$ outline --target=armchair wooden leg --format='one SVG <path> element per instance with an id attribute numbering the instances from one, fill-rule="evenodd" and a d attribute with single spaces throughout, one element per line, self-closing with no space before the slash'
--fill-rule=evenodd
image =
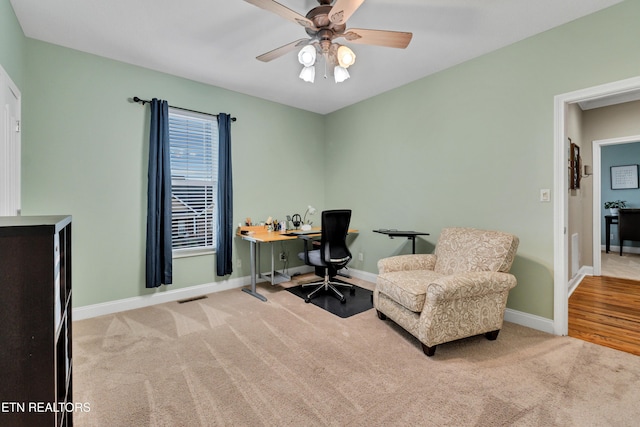
<path id="1" fill-rule="evenodd" d="M 377 310 L 376 310 L 378 318 L 381 320 L 386 320 L 387 318 L 387 316 L 383 313 Z"/>
<path id="2" fill-rule="evenodd" d="M 431 357 L 435 354 L 436 348 L 438 346 L 430 346 L 432 347 L 427 346 L 423 343 L 421 343 L 423 351 L 426 356 Z"/>
<path id="3" fill-rule="evenodd" d="M 489 332 L 488 332 L 484 334 L 487 339 L 490 340 L 496 340 L 500 331 L 501 330 L 497 330 Z"/>

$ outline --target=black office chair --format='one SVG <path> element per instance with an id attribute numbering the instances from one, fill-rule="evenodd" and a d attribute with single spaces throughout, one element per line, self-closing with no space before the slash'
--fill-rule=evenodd
<path id="1" fill-rule="evenodd" d="M 310 236 L 303 236 L 305 243 L 305 250 L 297 255 L 306 265 L 316 266 L 316 275 L 324 276 L 323 281 L 306 284 L 302 286 L 317 286 L 304 300 L 308 303 L 315 296 L 322 291 L 330 291 L 344 304 L 347 299 L 335 286 L 345 286 L 349 288 L 351 296 L 355 293 L 355 288 L 349 284 L 331 280 L 339 270 L 345 267 L 352 258 L 351 254 L 347 246 L 346 241 L 351 215 L 351 210 L 328 210 L 321 213 L 321 236 L 319 249 L 309 250 L 308 244 L 313 240 Z"/>
<path id="2" fill-rule="evenodd" d="M 623 240 L 634 241 L 640 241 L 640 209 L 635 208 L 633 209 L 619 209 L 618 230 L 620 246 L 620 256 L 622 256 L 623 250 Z"/>

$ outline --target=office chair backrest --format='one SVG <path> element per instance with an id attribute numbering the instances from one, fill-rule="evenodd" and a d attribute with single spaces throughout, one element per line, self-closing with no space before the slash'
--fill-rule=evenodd
<path id="1" fill-rule="evenodd" d="M 321 252 L 324 262 L 328 264 L 345 264 L 350 260 L 352 256 L 346 244 L 346 237 L 348 233 L 351 215 L 351 210 L 346 210 L 331 210 L 323 211 L 321 218 Z"/>

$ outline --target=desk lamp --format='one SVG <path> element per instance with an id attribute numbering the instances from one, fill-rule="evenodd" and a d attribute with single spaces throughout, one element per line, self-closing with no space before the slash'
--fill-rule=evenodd
<path id="1" fill-rule="evenodd" d="M 300 230 L 307 231 L 311 230 L 311 221 L 307 222 L 306 218 L 308 213 L 310 215 L 315 215 L 316 209 L 310 205 L 309 204 L 304 216 L 303 220 L 303 224 Z"/>

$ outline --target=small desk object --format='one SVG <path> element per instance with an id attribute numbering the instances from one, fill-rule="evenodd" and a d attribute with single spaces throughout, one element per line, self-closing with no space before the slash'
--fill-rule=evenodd
<path id="1" fill-rule="evenodd" d="M 612 224 L 617 226 L 618 222 L 618 218 L 619 219 L 618 215 L 605 215 L 606 233 L 606 238 L 605 236 L 606 244 L 606 253 L 609 253 L 610 249 L 610 235 L 611 237 L 610 229 Z"/>
<path id="2" fill-rule="evenodd" d="M 416 236 L 425 235 L 429 235 L 429 233 L 414 231 L 401 231 L 393 229 L 379 229 L 377 230 L 373 230 L 374 232 L 388 235 L 390 238 L 399 237 L 406 237 L 412 241 L 412 253 L 415 254 L 415 240 Z"/>
<path id="3" fill-rule="evenodd" d="M 250 243 L 251 269 L 251 289 L 242 288 L 243 291 L 263 301 L 267 301 L 267 298 L 257 292 L 256 287 L 258 277 L 267 279 L 272 286 L 292 279 L 288 275 L 275 269 L 275 257 L 273 243 L 298 239 L 301 236 L 320 235 L 321 231 L 320 227 L 316 227 L 309 231 L 293 230 L 288 230 L 284 232 L 276 231 L 268 231 L 265 226 L 243 226 L 238 228 L 236 235 Z M 262 273 L 258 271 L 260 264 L 260 252 L 259 245 L 262 243 L 268 243 L 271 247 L 271 267 L 270 272 Z M 348 233 L 357 233 L 359 230 L 349 229 Z"/>

